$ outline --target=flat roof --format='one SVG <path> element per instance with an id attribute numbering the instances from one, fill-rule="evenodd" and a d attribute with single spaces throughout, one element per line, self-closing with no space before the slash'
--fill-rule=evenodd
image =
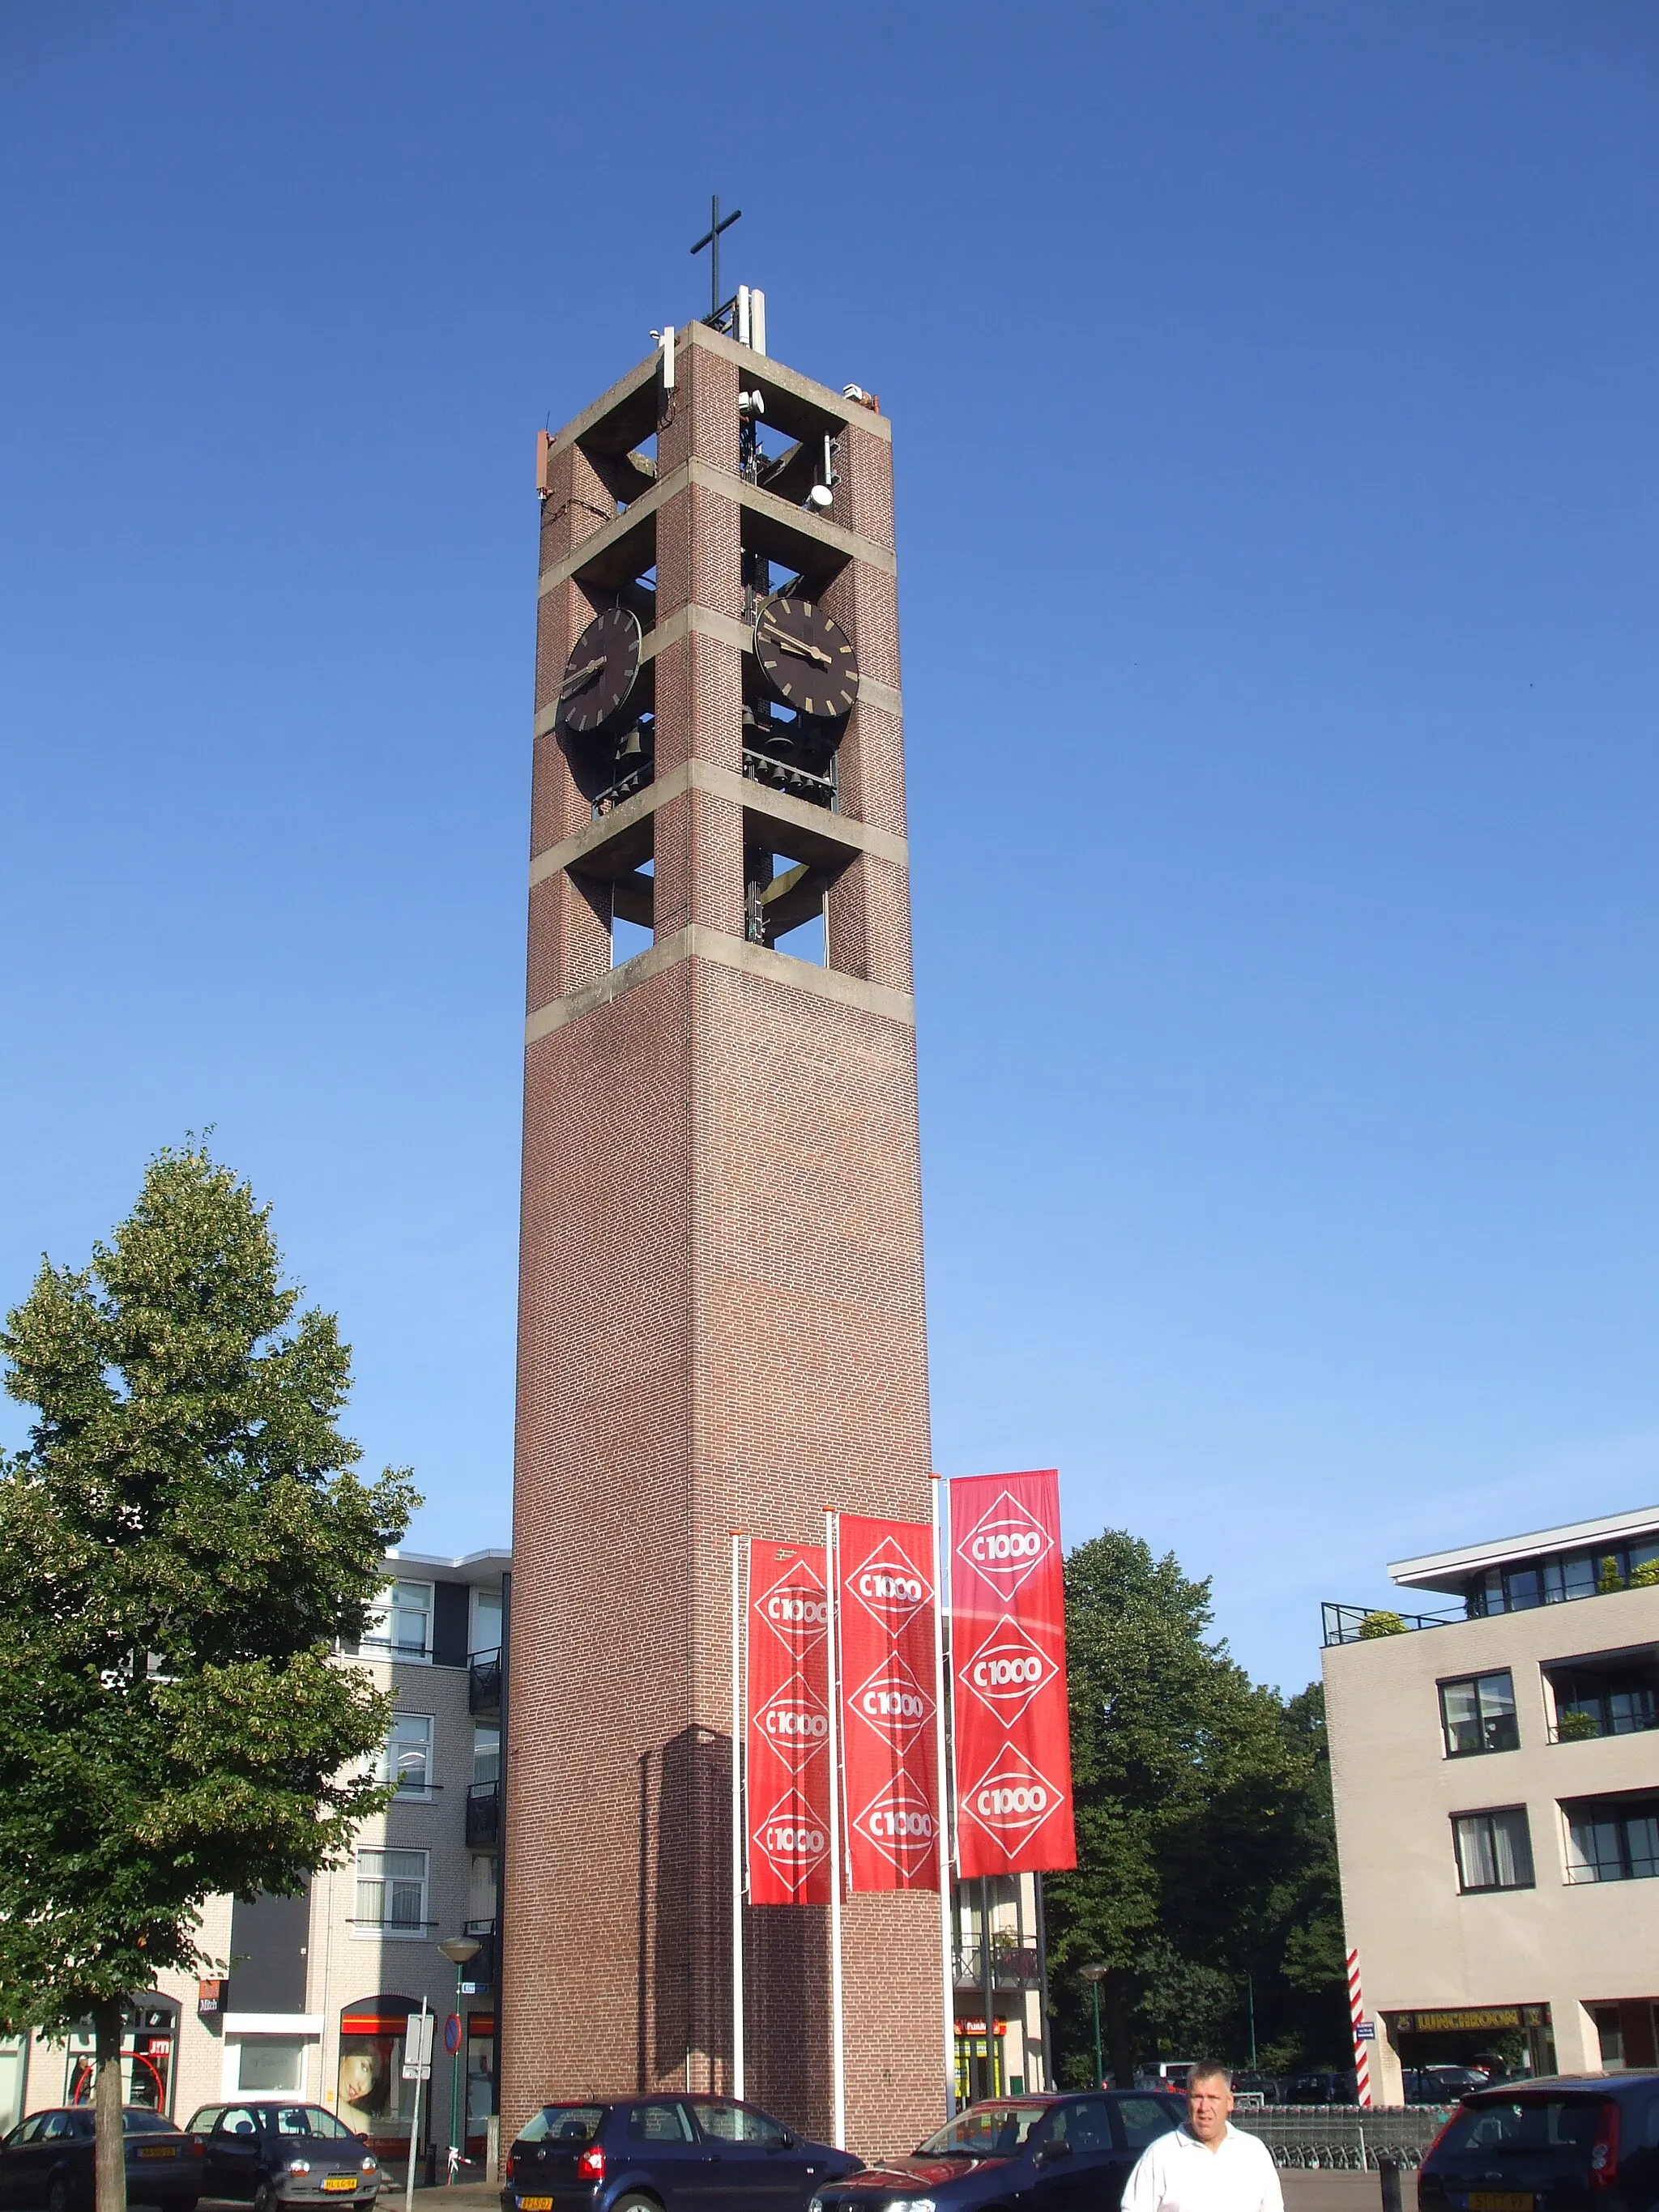
<path id="1" fill-rule="evenodd" d="M 1472 1577 L 1491 1567 L 1518 1564 L 1534 1558 L 1592 1548 L 1595 1544 L 1619 1542 L 1644 1537 L 1659 1538 L 1659 1504 L 1391 1563 L 1386 1571 L 1397 1585 L 1458 1594 Z"/>
<path id="2" fill-rule="evenodd" d="M 497 1581 L 511 1569 L 512 1556 L 509 1549 L 484 1549 L 454 1559 L 392 1549 L 382 1555 L 386 1563 L 401 1570 L 424 1570 L 436 1578 L 480 1585 Z"/>

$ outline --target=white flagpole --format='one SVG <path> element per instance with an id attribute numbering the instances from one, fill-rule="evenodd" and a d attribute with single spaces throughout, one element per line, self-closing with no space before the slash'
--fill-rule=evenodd
<path id="1" fill-rule="evenodd" d="M 734 1531 L 732 1537 L 732 1697 L 731 1758 L 732 2040 L 732 2094 L 740 2101 L 745 2095 L 745 2017 L 744 1915 L 744 1843 L 743 1772 L 743 1717 L 741 1534 Z"/>
<path id="2" fill-rule="evenodd" d="M 956 2038 L 953 1960 L 951 1772 L 947 1763 L 944 1611 L 945 1581 L 945 1549 L 948 1540 L 948 1501 L 943 1480 L 936 1474 L 932 1479 L 933 1529 L 935 1585 L 934 1650 L 935 1738 L 938 1801 L 937 1833 L 942 1984 L 945 2118 L 948 2124 L 956 2112 Z"/>
<path id="3" fill-rule="evenodd" d="M 825 1510 L 826 1582 L 829 1601 L 829 1730 L 827 1746 L 830 1765 L 829 1841 L 830 1868 L 830 1921 L 832 2100 L 832 2142 L 838 2150 L 846 2148 L 846 2102 L 842 1935 L 841 1795 L 839 1716 L 838 1515 Z"/>

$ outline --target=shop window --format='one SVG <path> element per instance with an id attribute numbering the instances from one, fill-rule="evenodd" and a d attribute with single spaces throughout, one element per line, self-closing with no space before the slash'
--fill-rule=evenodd
<path id="1" fill-rule="evenodd" d="M 429 1853 L 423 1850 L 360 1849 L 356 1856 L 354 1935 L 420 1939 L 426 1932 Z"/>
<path id="2" fill-rule="evenodd" d="M 1651 1799 L 1583 1801 L 1564 1806 L 1567 1826 L 1567 1881 L 1573 1885 L 1659 1876 L 1659 1801 Z"/>
<path id="3" fill-rule="evenodd" d="M 1455 1815 L 1452 1825 L 1461 1890 L 1467 1893 L 1532 1887 L 1535 1880 L 1525 1808 L 1510 1808 Z"/>
<path id="4" fill-rule="evenodd" d="M 409 2015 L 420 2008 L 405 1998 L 382 1995 L 344 2008 L 342 2011 L 337 2081 L 337 2115 L 349 2129 L 365 2136 L 376 2154 L 402 2156 L 407 2152 L 414 2113 L 415 2082 L 404 2081 L 402 2069 Z"/>
<path id="5" fill-rule="evenodd" d="M 235 2087 L 241 2094 L 304 2094 L 307 2043 L 303 2039 L 276 2036 L 248 2036 L 240 2041 Z"/>
<path id="6" fill-rule="evenodd" d="M 1624 2046 L 1620 2008 L 1615 2005 L 1594 2007 L 1593 2014 L 1597 2033 L 1600 2057 L 1605 2070 L 1620 2070 L 1624 2064 Z"/>
<path id="7" fill-rule="evenodd" d="M 400 1796 L 428 1802 L 432 1794 L 433 1717 L 421 1714 L 400 1713 L 396 1716 L 379 1760 L 378 1778 L 384 1783 L 395 1783 Z"/>
<path id="8" fill-rule="evenodd" d="M 1441 1683 L 1440 1703 L 1446 1756 L 1454 1757 L 1514 1749 L 1518 1747 L 1518 1729 L 1511 1674 L 1506 1670 Z"/>

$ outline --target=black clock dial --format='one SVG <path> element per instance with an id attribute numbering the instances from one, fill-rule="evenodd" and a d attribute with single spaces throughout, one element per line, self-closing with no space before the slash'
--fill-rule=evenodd
<path id="1" fill-rule="evenodd" d="M 617 714 L 626 702 L 637 674 L 641 632 L 637 617 L 626 608 L 616 607 L 601 613 L 581 633 L 569 657 L 560 690 L 557 718 L 559 726 L 581 735 L 592 733 Z"/>
<path id="2" fill-rule="evenodd" d="M 759 664 L 773 691 L 786 704 L 811 717 L 838 718 L 849 713 L 857 695 L 858 669 L 853 647 L 841 626 L 818 606 L 807 599 L 779 596 L 764 601 L 755 619 L 756 648 Z"/>

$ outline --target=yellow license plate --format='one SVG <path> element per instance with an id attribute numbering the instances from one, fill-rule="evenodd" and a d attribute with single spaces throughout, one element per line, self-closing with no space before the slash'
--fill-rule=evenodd
<path id="1" fill-rule="evenodd" d="M 141 2159 L 171 2159 L 175 2154 L 173 2147 L 169 2146 L 142 2147 L 137 2154 Z"/>
<path id="2" fill-rule="evenodd" d="M 1531 2191 L 1471 2191 L 1468 2200 L 1468 2212 L 1533 2212 L 1534 2197 Z"/>
<path id="3" fill-rule="evenodd" d="M 520 2212 L 552 2212 L 553 2202 L 551 2196 L 525 2196 L 518 2198 Z"/>
<path id="4" fill-rule="evenodd" d="M 356 2178 L 349 2176 L 325 2177 L 321 2185 L 325 2192 L 340 2192 L 355 2191 L 357 2185 Z"/>

